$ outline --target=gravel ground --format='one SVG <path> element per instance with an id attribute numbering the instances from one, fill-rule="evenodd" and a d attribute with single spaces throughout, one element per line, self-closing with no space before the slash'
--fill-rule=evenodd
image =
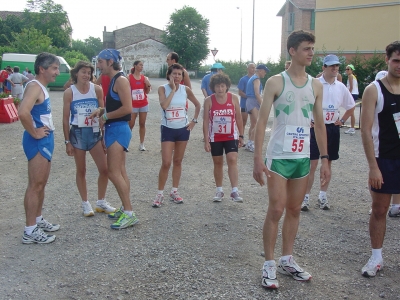
<path id="1" fill-rule="evenodd" d="M 222 203 L 213 203 L 211 199 L 215 191 L 211 156 L 203 150 L 201 122 L 193 129 L 184 160 L 180 191 L 185 203 L 179 206 L 169 201 L 160 209 L 151 208 L 151 204 L 157 189 L 157 179 L 160 163 L 159 105 L 157 98 L 157 88 L 165 80 L 151 79 L 154 88 L 150 95 L 150 111 L 147 124 L 146 152 L 138 151 L 139 141 L 137 128 L 135 128 L 127 159 L 128 174 L 131 181 L 131 200 L 140 222 L 136 227 L 114 232 L 109 228 L 110 222 L 104 214 L 97 214 L 91 218 L 82 217 L 79 195 L 75 183 L 75 170 L 73 158 L 66 156 L 62 130 L 62 92 L 50 92 L 56 128 L 56 145 L 43 213 L 48 220 L 61 224 L 56 241 L 48 245 L 22 245 L 21 238 L 25 220 L 23 198 L 27 182 L 27 162 L 21 146 L 22 128 L 20 122 L 0 125 L 0 199 L 1 213 L 0 299 L 9 299 L 379 299 L 400 299 L 400 242 L 400 219 L 388 219 L 384 252 L 385 266 L 380 275 L 372 279 L 363 278 L 359 271 L 371 255 L 368 228 L 370 201 L 367 185 L 368 170 L 358 130 L 354 136 L 342 135 L 340 161 L 333 163 L 333 177 L 328 194 L 332 210 L 322 211 L 312 206 L 310 211 L 302 214 L 294 252 L 297 262 L 314 276 L 310 282 L 299 282 L 279 274 L 280 289 L 272 291 L 261 288 L 261 270 L 263 262 L 262 227 L 267 207 L 268 191 L 252 179 L 253 155 L 241 148 L 239 154 L 239 187 L 245 203 L 234 203 L 226 198 Z M 90 201 L 95 204 L 97 172 L 92 159 L 88 159 L 87 176 Z M 121 205 L 115 189 L 110 182 L 107 194 L 108 201 L 115 206 Z M 192 85 L 198 99 L 202 99 L 198 80 Z M 316 204 L 318 186 L 314 186 L 310 200 Z M 280 232 L 275 254 L 276 259 L 280 257 L 281 237 Z M 224 188 L 227 193 L 230 188 L 225 166 Z M 271 133 L 267 129 L 265 147 Z M 166 186 L 167 192 L 171 187 L 171 177 Z"/>

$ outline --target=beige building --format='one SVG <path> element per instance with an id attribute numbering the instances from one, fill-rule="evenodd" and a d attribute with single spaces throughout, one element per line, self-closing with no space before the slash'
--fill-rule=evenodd
<path id="1" fill-rule="evenodd" d="M 396 40 L 400 40 L 400 1 L 380 0 L 317 0 L 315 14 L 315 28 L 316 42 L 315 47 L 318 52 L 335 53 L 342 53 L 347 57 L 354 55 L 357 52 L 366 56 L 371 55 L 375 52 L 379 53 L 383 53 L 387 45 Z"/>

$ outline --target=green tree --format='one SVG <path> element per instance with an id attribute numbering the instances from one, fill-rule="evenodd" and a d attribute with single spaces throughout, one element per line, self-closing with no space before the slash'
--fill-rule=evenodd
<path id="1" fill-rule="evenodd" d="M 84 54 L 87 58 L 87 59 L 91 60 L 93 56 L 95 56 L 102 50 L 103 46 L 102 42 L 101 42 L 100 38 L 95 38 L 91 36 L 83 41 L 79 40 L 72 40 L 72 45 L 71 49 L 74 50 L 79 51 Z"/>
<path id="2" fill-rule="evenodd" d="M 162 39 L 168 48 L 173 49 L 180 57 L 179 62 L 188 69 L 198 69 L 201 61 L 203 61 L 207 56 L 209 52 L 208 47 L 209 40 L 208 36 L 209 26 L 209 20 L 200 15 L 194 7 L 184 6 L 183 8 L 172 13 L 164 34 L 162 35 Z"/>
<path id="3" fill-rule="evenodd" d="M 24 22 L 27 27 L 33 27 L 39 30 L 44 34 L 51 38 L 55 47 L 66 48 L 70 46 L 72 29 L 69 26 L 69 21 L 67 13 L 63 9 L 62 5 L 54 3 L 52 0 L 27 0 L 27 9 L 24 10 L 23 17 Z"/>
<path id="4" fill-rule="evenodd" d="M 18 33 L 12 32 L 12 36 L 13 40 L 10 41 L 10 45 L 16 52 L 21 53 L 27 53 L 36 54 L 42 52 L 48 52 L 56 54 L 58 50 L 57 48 L 52 46 L 52 42 L 51 38 L 43 34 L 38 30 L 32 27 L 30 28 L 26 28 L 21 31 L 23 32 Z"/>
<path id="5" fill-rule="evenodd" d="M 0 46 L 7 46 L 13 39 L 12 32 L 18 33 L 22 31 L 22 28 L 24 28 L 23 20 L 19 17 L 14 15 L 9 15 L 3 20 L 0 19 Z"/>
<path id="6" fill-rule="evenodd" d="M 71 50 L 72 51 L 67 51 L 63 53 L 63 56 L 64 58 L 71 67 L 74 67 L 77 62 L 81 60 L 85 61 L 89 61 L 89 60 L 83 53 L 79 51 Z"/>

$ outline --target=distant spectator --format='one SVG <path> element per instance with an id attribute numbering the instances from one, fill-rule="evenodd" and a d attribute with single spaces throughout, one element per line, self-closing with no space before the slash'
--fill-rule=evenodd
<path id="1" fill-rule="evenodd" d="M 14 66 L 14 73 L 8 76 L 7 80 L 11 83 L 11 93 L 13 97 L 18 97 L 16 98 L 22 99 L 23 91 L 23 83 L 29 81 L 29 78 L 18 72 L 21 71 L 17 65 L 15 68 Z"/>
<path id="2" fill-rule="evenodd" d="M 357 79 L 354 73 L 355 69 L 355 67 L 351 64 L 350 64 L 346 66 L 346 74 L 348 75 L 347 86 L 355 101 L 357 100 L 359 95 L 358 84 Z M 354 135 L 355 133 L 355 118 L 354 111 L 351 117 L 351 128 L 344 132 L 347 134 Z"/>

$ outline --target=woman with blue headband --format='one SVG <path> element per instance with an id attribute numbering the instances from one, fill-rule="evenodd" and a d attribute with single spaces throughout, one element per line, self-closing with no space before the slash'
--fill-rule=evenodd
<path id="1" fill-rule="evenodd" d="M 105 143 L 107 150 L 107 154 L 108 174 L 109 178 L 114 185 L 121 199 L 122 205 L 117 211 L 108 215 L 110 219 L 117 220 L 111 226 L 112 229 L 123 229 L 138 223 L 138 220 L 133 212 L 130 200 L 130 182 L 125 168 L 126 155 L 131 137 L 131 132 L 128 123 L 131 119 L 132 102 L 131 101 L 131 91 L 129 82 L 121 70 L 119 50 L 111 49 L 104 49 L 99 53 L 97 66 L 103 75 L 109 76 L 111 80 L 106 99 L 106 107 L 98 109 L 91 115 L 100 117 L 100 127 L 105 126 Z"/>

